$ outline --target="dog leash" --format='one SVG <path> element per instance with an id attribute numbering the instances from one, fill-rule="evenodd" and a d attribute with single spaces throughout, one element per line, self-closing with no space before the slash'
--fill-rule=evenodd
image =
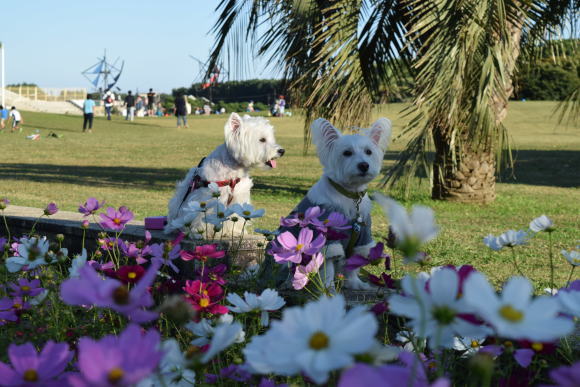
<path id="1" fill-rule="evenodd" d="M 332 187 L 338 192 L 344 196 L 353 200 L 355 205 L 355 218 L 352 225 L 352 232 L 345 251 L 345 257 L 350 257 L 353 251 L 357 240 L 360 235 L 362 227 L 365 225 L 360 214 L 360 204 L 362 200 L 366 194 L 366 191 L 360 192 L 352 192 L 347 190 L 343 187 L 328 177 L 328 180 Z"/>

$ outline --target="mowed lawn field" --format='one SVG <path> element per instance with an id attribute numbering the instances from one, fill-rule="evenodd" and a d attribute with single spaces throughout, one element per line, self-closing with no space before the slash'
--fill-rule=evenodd
<path id="1" fill-rule="evenodd" d="M 96 118 L 92 135 L 81 133 L 82 117 L 23 112 L 23 132 L 18 134 L 0 133 L 0 197 L 8 197 L 14 205 L 41 207 L 54 200 L 62 210 L 74 210 L 88 197 L 93 196 L 115 206 L 127 205 L 140 220 L 147 216 L 164 214 L 176 182 L 205 155 L 223 141 L 223 129 L 227 116 L 189 117 L 189 128 L 176 129 L 174 117 L 156 118 L 138 118 L 133 122 L 124 121 L 120 116 L 109 122 L 101 117 Z M 544 213 L 554 220 L 557 230 L 553 236 L 557 267 L 558 284 L 563 286 L 570 268 L 558 252 L 564 248 L 568 249 L 580 244 L 580 128 L 576 126 L 557 126 L 551 116 L 555 102 L 512 102 L 506 124 L 510 131 L 516 164 L 514 173 L 505 173 L 497 186 L 498 199 L 490 205 L 469 205 L 429 200 L 429 181 L 413 189 L 409 199 L 404 199 L 395 192 L 385 192 L 409 205 L 420 203 L 434 208 L 441 230 L 440 237 L 426 246 L 430 256 L 429 266 L 448 264 L 471 264 L 490 275 L 497 284 L 514 274 L 509 251 L 492 253 L 482 244 L 482 238 L 489 233 L 498 234 L 508 229 L 527 228 L 529 221 Z M 279 160 L 277 170 L 254 170 L 253 204 L 258 208 L 266 208 L 266 217 L 256 222 L 255 227 L 275 228 L 280 217 L 286 215 L 319 177 L 322 169 L 313 150 L 303 156 L 303 123 L 300 117 L 270 119 L 275 126 L 278 141 L 286 150 L 286 155 Z M 547 286 L 549 277 L 547 235 L 541 235 L 516 251 L 522 270 L 536 282 L 538 289 Z M 405 106 L 401 104 L 393 104 L 376 109 L 375 116 L 387 116 L 393 121 L 395 137 L 407 122 L 400 112 Z M 377 240 L 386 236 L 388 223 L 379 208 L 374 206 L 373 230 Z M 396 141 L 385 155 L 385 166 L 391 165 L 404 144 Z M 41 140 L 33 141 L 24 138 L 38 129 L 41 135 Z M 50 131 L 64 135 L 59 139 L 46 136 Z"/>

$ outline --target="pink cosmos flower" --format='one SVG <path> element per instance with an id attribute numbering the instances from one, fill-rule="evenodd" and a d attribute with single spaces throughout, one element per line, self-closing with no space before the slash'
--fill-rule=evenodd
<path id="1" fill-rule="evenodd" d="M 214 283 L 207 284 L 197 280 L 193 281 L 187 281 L 186 285 L 183 289 L 187 293 L 186 298 L 187 302 L 191 304 L 194 309 L 198 312 L 200 316 L 209 314 L 214 315 L 224 314 L 228 313 L 228 308 L 217 303 L 223 299 L 223 289 L 218 285 Z"/>
<path id="2" fill-rule="evenodd" d="M 356 254 L 348 258 L 345 266 L 345 270 L 351 271 L 364 266 L 369 265 L 375 265 L 379 263 L 384 257 L 386 270 L 389 270 L 390 266 L 390 257 L 386 254 L 383 253 L 384 249 L 383 243 L 377 243 L 376 246 L 370 249 L 368 258 L 364 257 L 360 255 Z"/>
<path id="3" fill-rule="evenodd" d="M 84 205 L 80 205 L 78 209 L 78 211 L 84 215 L 85 217 L 87 216 L 94 215 L 105 203 L 105 201 L 99 202 L 96 198 L 92 197 L 91 197 L 89 198 L 88 198 Z"/>
<path id="4" fill-rule="evenodd" d="M 531 364 L 535 351 L 529 348 L 521 348 L 513 351 L 513 355 L 514 359 L 521 367 L 526 368 Z M 504 346 L 500 345 L 488 345 L 481 348 L 479 352 L 487 353 L 494 357 L 501 355 L 504 351 Z"/>
<path id="5" fill-rule="evenodd" d="M 570 366 L 562 366 L 554 369 L 550 371 L 550 377 L 558 386 L 565 387 L 572 387 L 580 385 L 580 360 Z M 547 386 L 541 386 L 544 387 L 549 387 Z"/>
<path id="6" fill-rule="evenodd" d="M 78 366 L 80 373 L 69 376 L 68 382 L 73 386 L 107 386 L 111 385 L 122 386 L 136 385 L 140 381 L 148 376 L 155 370 L 163 356 L 163 352 L 159 350 L 160 335 L 157 331 L 151 330 L 142 334 L 140 327 L 132 323 L 118 336 L 109 335 L 98 341 L 86 337 L 80 338 L 78 348 L 79 352 L 78 359 Z"/>
<path id="7" fill-rule="evenodd" d="M 297 213 L 285 218 L 282 217 L 280 220 L 280 225 L 283 227 L 293 227 L 297 225 L 301 227 L 305 227 L 311 224 L 315 224 L 312 222 L 318 221 L 318 217 L 319 217 L 324 213 L 319 206 L 309 207 L 304 213 Z"/>
<path id="8" fill-rule="evenodd" d="M 110 308 L 128 317 L 133 321 L 141 323 L 153 320 L 157 317 L 157 313 L 142 309 L 153 305 L 153 299 L 148 289 L 155 279 L 158 270 L 160 266 L 160 262 L 153 262 L 148 270 L 138 283 L 129 291 L 126 285 L 115 279 L 107 278 L 103 280 L 93 268 L 88 264 L 79 269 L 79 277 L 70 279 L 61 284 L 61 297 L 64 302 L 70 305 L 93 305 L 99 307 Z"/>
<path id="9" fill-rule="evenodd" d="M 52 202 L 47 205 L 47 206 L 44 210 L 44 215 L 48 216 L 56 214 L 58 211 L 59 210 L 56 204 L 57 203 Z"/>
<path id="10" fill-rule="evenodd" d="M 326 244 L 326 239 L 323 234 L 319 234 L 316 239 L 313 240 L 313 231 L 307 228 L 302 228 L 299 233 L 297 240 L 292 233 L 287 231 L 278 236 L 277 240 L 281 247 L 278 251 L 274 250 L 274 258 L 276 262 L 291 262 L 299 264 L 302 262 L 303 254 L 310 255 L 316 254 Z"/>
<path id="11" fill-rule="evenodd" d="M 19 278 L 17 282 L 9 284 L 11 291 L 11 296 L 22 296 L 33 297 L 41 293 L 44 289 L 40 285 L 40 280 L 36 279 L 30 281 L 24 278 Z"/>
<path id="12" fill-rule="evenodd" d="M 194 251 L 186 251 L 184 249 L 181 253 L 181 258 L 185 261 L 189 261 L 193 259 L 203 262 L 207 262 L 208 259 L 217 259 L 225 257 L 225 251 L 217 250 L 217 244 L 207 244 L 209 245 L 196 246 Z"/>
<path id="13" fill-rule="evenodd" d="M 312 256 L 311 261 L 305 266 L 301 265 L 297 266 L 294 275 L 292 282 L 293 289 L 299 290 L 305 287 L 309 281 L 309 275 L 312 273 L 317 273 L 319 269 L 324 262 L 324 256 L 319 252 Z"/>
<path id="14" fill-rule="evenodd" d="M 219 285 L 225 285 L 226 282 L 223 276 L 227 270 L 227 265 L 223 264 L 219 264 L 213 267 L 199 267 L 195 272 L 202 282 L 207 283 L 215 283 Z"/>
<path id="15" fill-rule="evenodd" d="M 8 356 L 11 362 L 11 366 L 0 361 L 0 384 L 7 386 L 49 385 L 59 385 L 56 381 L 59 376 L 63 371 L 73 356 L 73 352 L 69 350 L 68 344 L 64 343 L 56 343 L 48 340 L 39 355 L 32 343 L 28 343 L 21 345 L 11 344 L 8 349 Z"/>
<path id="16" fill-rule="evenodd" d="M 381 287 L 385 287 L 389 289 L 396 289 L 395 281 L 392 277 L 392 276 L 386 273 L 382 273 L 380 276 L 376 276 L 371 274 L 368 277 L 369 281 L 375 285 Z"/>
<path id="17" fill-rule="evenodd" d="M 128 222 L 132 220 L 134 217 L 133 213 L 127 209 L 127 207 L 123 206 L 116 210 L 112 207 L 107 207 L 106 214 L 100 213 L 101 221 L 99 223 L 102 227 L 118 231 L 122 230 Z"/>

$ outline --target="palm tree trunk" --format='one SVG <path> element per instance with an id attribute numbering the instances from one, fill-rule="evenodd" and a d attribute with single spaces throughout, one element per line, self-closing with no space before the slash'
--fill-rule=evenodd
<path id="1" fill-rule="evenodd" d="M 495 188 L 496 159 L 493 138 L 486 139 L 484 148 L 472 146 L 468 138 L 463 137 L 459 143 L 452 145 L 448 138 L 446 138 L 444 128 L 436 128 L 433 132 L 433 138 L 435 146 L 435 157 L 433 168 L 432 198 L 436 199 L 469 203 L 487 204 L 494 201 L 496 197 Z M 505 62 L 508 81 L 504 86 L 504 92 L 493 95 L 491 105 L 495 115 L 496 125 L 500 125 L 507 115 L 508 100 L 514 90 L 512 79 L 515 65 L 520 53 L 520 43 L 523 25 L 509 24 L 511 49 Z"/>

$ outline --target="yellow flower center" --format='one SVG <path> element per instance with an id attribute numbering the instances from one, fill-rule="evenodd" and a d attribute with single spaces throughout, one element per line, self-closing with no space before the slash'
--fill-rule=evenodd
<path id="1" fill-rule="evenodd" d="M 474 340 L 472 340 L 470 345 L 472 349 L 473 348 L 478 348 L 480 346 L 478 341 Z"/>
<path id="2" fill-rule="evenodd" d="M 138 275 L 134 272 L 129 272 L 127 276 L 128 276 L 129 279 L 135 279 L 137 276 Z"/>
<path id="3" fill-rule="evenodd" d="M 574 264 L 580 264 L 580 258 L 573 258 L 572 260 Z"/>
<path id="4" fill-rule="evenodd" d="M 13 306 L 14 309 L 21 309 L 22 305 L 18 303 L 14 303 Z"/>
<path id="5" fill-rule="evenodd" d="M 26 293 L 30 291 L 31 289 L 30 287 L 25 285 L 26 286 L 22 286 L 21 289 L 22 291 Z"/>
<path id="6" fill-rule="evenodd" d="M 121 224 L 121 220 L 118 218 L 114 218 L 113 221 L 116 225 L 120 225 Z"/>
<path id="7" fill-rule="evenodd" d="M 29 369 L 25 371 L 23 375 L 23 379 L 28 382 L 34 382 L 38 381 L 38 374 L 36 370 L 32 369 Z"/>
<path id="8" fill-rule="evenodd" d="M 538 352 L 542 351 L 544 347 L 542 343 L 538 342 L 535 342 L 531 344 L 531 348 L 535 351 Z"/>
<path id="9" fill-rule="evenodd" d="M 208 299 L 206 298 L 202 298 L 201 300 L 200 298 L 199 305 L 203 308 L 208 307 L 210 303 Z"/>
<path id="10" fill-rule="evenodd" d="M 129 302 L 129 292 L 126 286 L 122 285 L 121 285 L 114 290 L 112 296 L 116 304 L 121 305 L 127 305 Z"/>
<path id="11" fill-rule="evenodd" d="M 329 219 L 325 219 L 323 222 L 323 224 L 328 224 L 330 222 Z"/>
<path id="12" fill-rule="evenodd" d="M 524 315 L 523 312 L 520 311 L 516 309 L 509 305 L 505 305 L 500 308 L 499 312 L 500 316 L 509 321 L 510 322 L 515 323 L 519 322 L 523 319 Z"/>
<path id="13" fill-rule="evenodd" d="M 320 331 L 316 331 L 311 337 L 309 343 L 310 348 L 314 349 L 315 350 L 321 350 L 327 348 L 329 345 L 329 337 L 324 333 Z"/>
<path id="14" fill-rule="evenodd" d="M 510 341 L 505 341 L 504 343 L 504 347 L 509 348 L 513 347 L 513 343 Z"/>
<path id="15" fill-rule="evenodd" d="M 243 215 L 247 216 L 251 215 L 251 212 L 246 210 L 247 211 L 243 211 Z"/>
<path id="16" fill-rule="evenodd" d="M 218 212 L 218 217 L 223 218 L 225 216 L 224 212 Z"/>
<path id="17" fill-rule="evenodd" d="M 301 251 L 303 249 L 304 245 L 302 244 L 297 244 L 295 248 L 296 251 Z"/>
<path id="18" fill-rule="evenodd" d="M 124 376 L 124 372 L 121 368 L 117 367 L 115 367 L 109 372 L 108 376 L 108 380 L 111 384 L 115 384 L 120 381 L 123 377 Z"/>

